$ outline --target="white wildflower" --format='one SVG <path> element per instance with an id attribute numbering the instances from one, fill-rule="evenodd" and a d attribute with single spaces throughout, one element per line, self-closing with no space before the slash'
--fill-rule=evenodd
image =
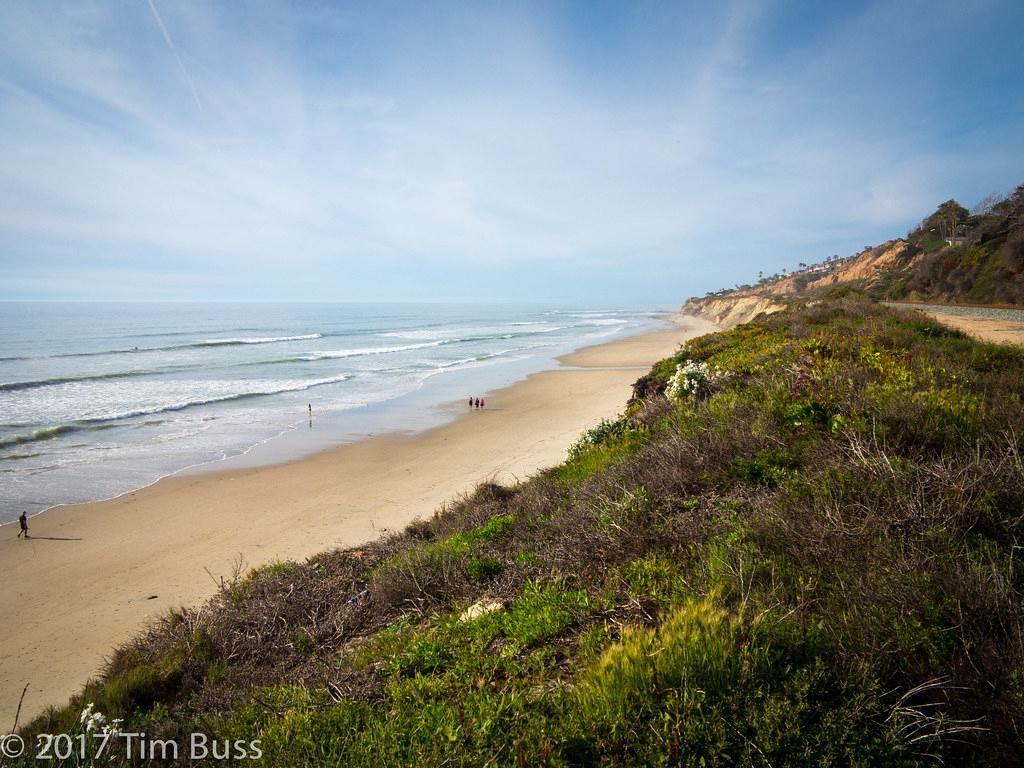
<path id="1" fill-rule="evenodd" d="M 85 732 L 90 733 L 94 731 L 105 732 L 107 727 L 107 718 L 100 712 L 94 710 L 94 704 L 90 703 L 82 711 L 80 717 L 80 722 Z"/>
<path id="2" fill-rule="evenodd" d="M 669 380 L 666 391 L 667 396 L 673 400 L 680 400 L 686 397 L 695 397 L 707 393 L 714 382 L 721 377 L 720 371 L 715 367 L 703 362 L 690 360 L 677 366 L 675 373 Z"/>

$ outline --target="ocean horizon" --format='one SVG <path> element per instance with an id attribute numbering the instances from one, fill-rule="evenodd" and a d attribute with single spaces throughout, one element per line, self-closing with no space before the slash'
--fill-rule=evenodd
<path id="1" fill-rule="evenodd" d="M 670 308 L 492 304 L 132 303 L 4 302 L 0 312 L 0 523 L 12 522 L 24 510 L 31 516 L 54 506 L 113 498 L 185 470 L 216 468 L 228 460 L 257 464 L 288 460 L 381 432 L 425 429 L 453 416 L 451 406 L 555 366 L 557 357 L 580 347 L 657 328 Z"/>

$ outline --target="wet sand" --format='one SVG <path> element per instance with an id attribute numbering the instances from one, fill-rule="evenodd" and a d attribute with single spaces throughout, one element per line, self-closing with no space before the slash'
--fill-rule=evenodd
<path id="1" fill-rule="evenodd" d="M 62 704 L 101 668 L 106 655 L 172 606 L 200 604 L 215 592 L 218 578 L 229 577 L 239 557 L 250 568 L 278 559 L 302 559 L 322 550 L 359 544 L 432 513 L 442 503 L 488 479 L 509 484 L 562 461 L 566 450 L 585 428 L 623 411 L 634 381 L 655 361 L 673 353 L 683 340 L 716 329 L 701 318 L 679 317 L 671 328 L 580 350 L 562 359 L 563 366 L 487 394 L 485 410 L 468 410 L 452 422 L 415 435 L 391 434 L 337 447 L 298 461 L 263 467 L 178 475 L 109 501 L 55 508 L 31 520 L 31 540 L 16 541 L 17 525 L 0 527 L 0 562 L 5 580 L 0 595 L 0 731 L 12 723 L 22 689 L 29 684 L 21 724 L 51 704 Z M 448 407 L 464 401 L 460 394 Z"/>

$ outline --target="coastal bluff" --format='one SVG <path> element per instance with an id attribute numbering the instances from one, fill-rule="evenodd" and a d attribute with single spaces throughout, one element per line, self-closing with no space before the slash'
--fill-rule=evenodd
<path id="1" fill-rule="evenodd" d="M 749 292 L 737 292 L 724 296 L 699 298 L 691 297 L 684 304 L 680 310 L 683 315 L 699 317 L 709 321 L 724 329 L 730 329 L 747 322 L 762 314 L 771 314 L 785 309 L 785 305 L 774 298 Z"/>

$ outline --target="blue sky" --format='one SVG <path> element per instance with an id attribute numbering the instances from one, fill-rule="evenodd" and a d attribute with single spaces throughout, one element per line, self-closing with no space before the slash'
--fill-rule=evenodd
<path id="1" fill-rule="evenodd" d="M 51 3 L 11 0 L 0 9 L 0 299 L 392 300 L 535 299 L 589 303 L 677 304 L 686 297 L 898 236 L 950 196 L 968 205 L 1024 182 L 1024 82 L 1019 45 L 1024 3 L 1012 2 L 458 3 L 198 2 L 162 0 Z"/>

